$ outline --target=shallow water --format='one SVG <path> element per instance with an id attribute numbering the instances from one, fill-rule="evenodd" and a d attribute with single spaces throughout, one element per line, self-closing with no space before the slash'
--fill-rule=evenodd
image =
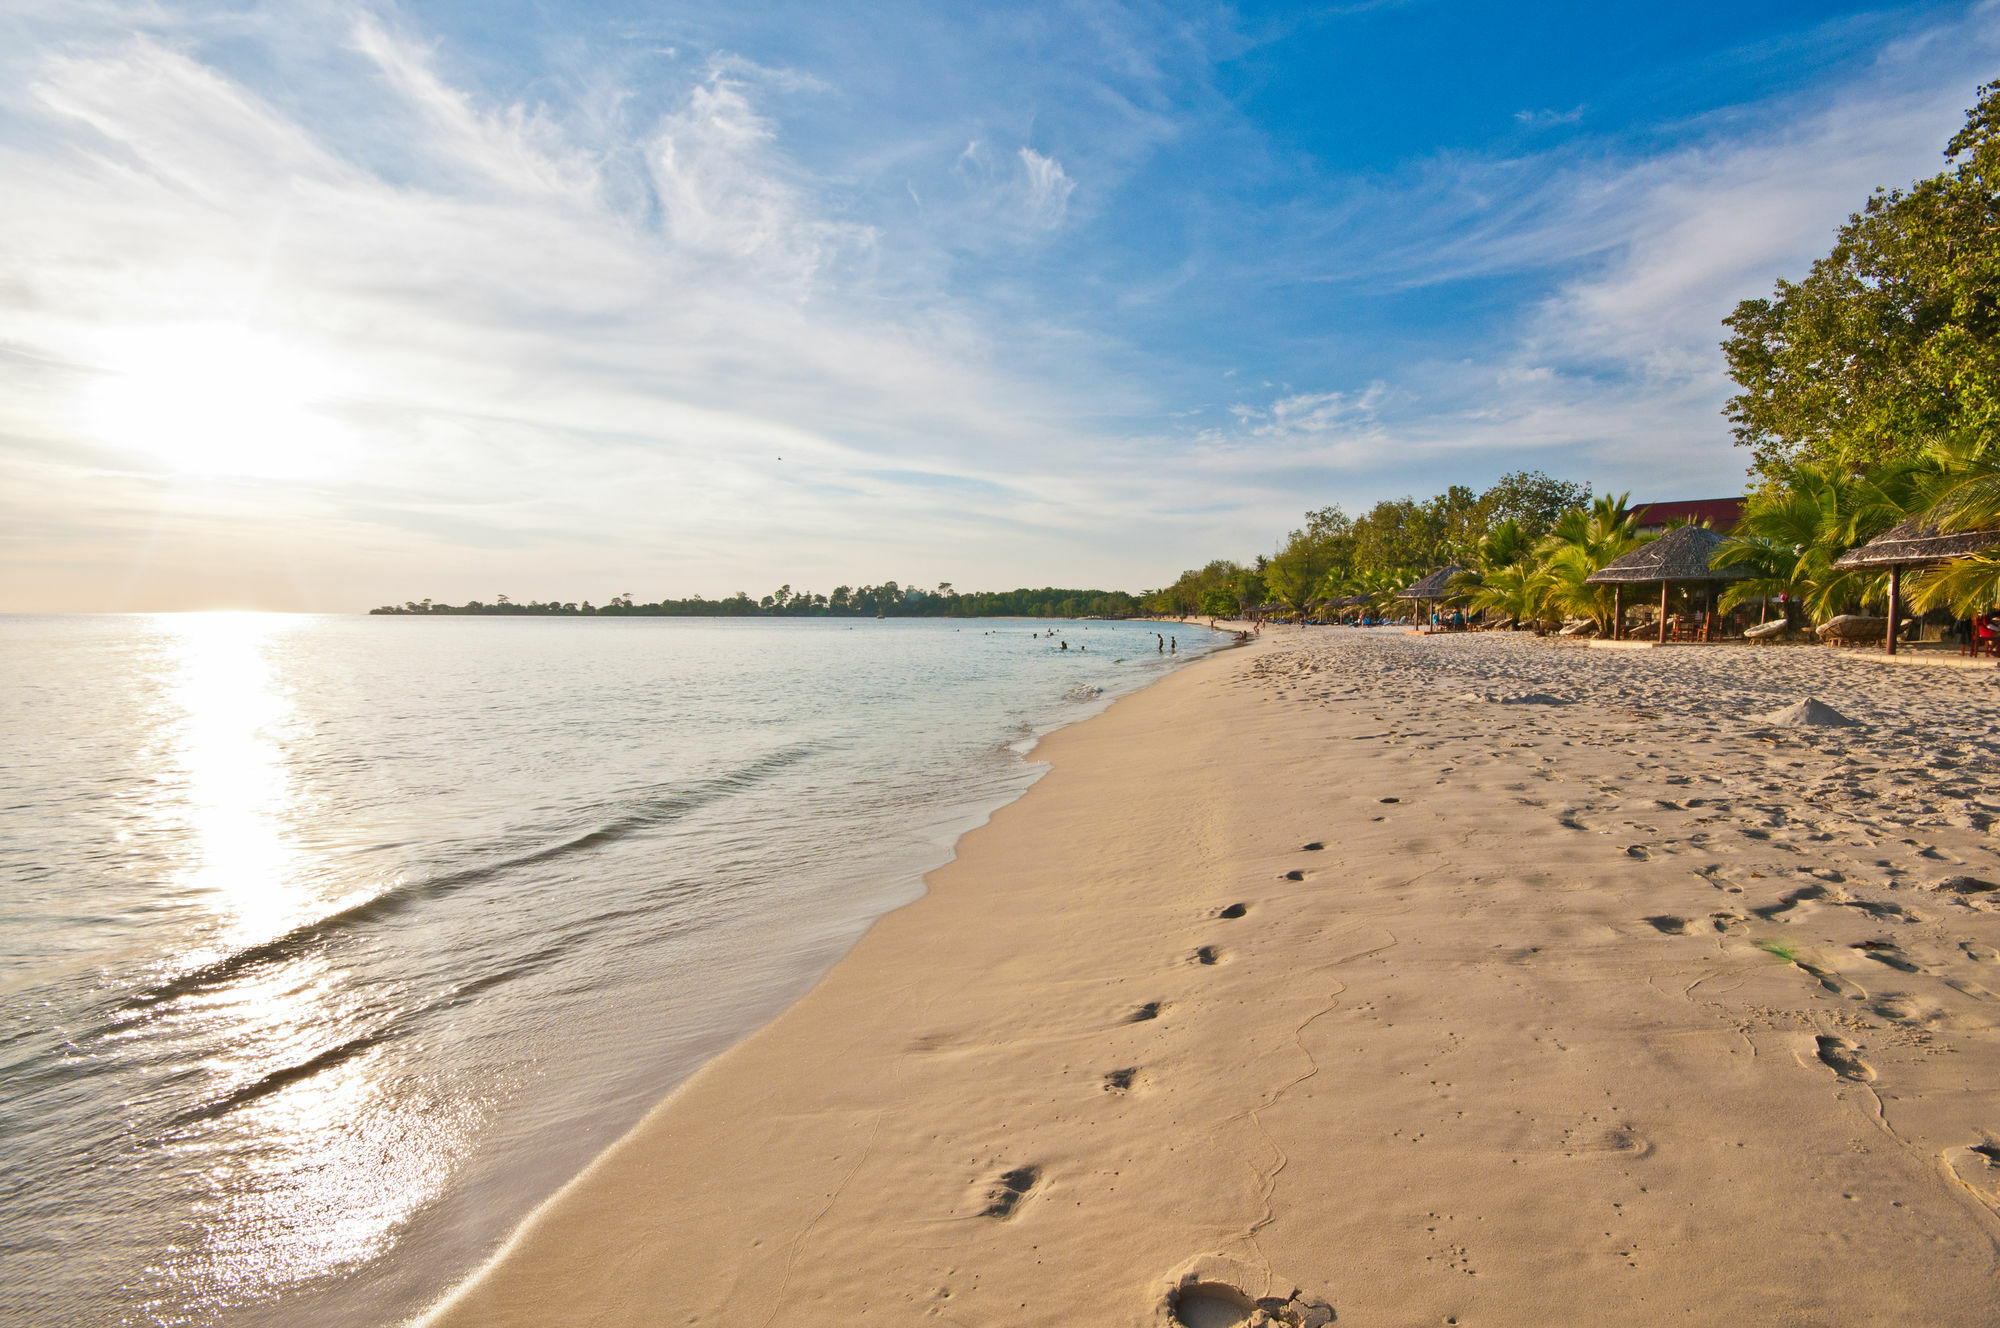
<path id="1" fill-rule="evenodd" d="M 1020 756 L 1036 734 L 1084 715 L 1168 669 L 1148 624 L 1058 623 L 1068 653 L 1023 621 L 581 620 L 190 616 L 0 619 L 0 1324 L 383 1324 L 422 1307 L 691 1069 L 793 1000 L 881 913 L 913 898 L 960 834 L 1025 787 L 1038 769 Z M 1181 627 L 1182 662 L 1222 639 Z"/>

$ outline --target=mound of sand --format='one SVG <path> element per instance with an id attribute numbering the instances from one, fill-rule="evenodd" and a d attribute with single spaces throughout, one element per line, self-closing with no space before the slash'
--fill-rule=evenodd
<path id="1" fill-rule="evenodd" d="M 1783 727 L 1853 726 L 1856 722 L 1816 699 L 1810 697 L 1761 717 L 1762 723 Z"/>

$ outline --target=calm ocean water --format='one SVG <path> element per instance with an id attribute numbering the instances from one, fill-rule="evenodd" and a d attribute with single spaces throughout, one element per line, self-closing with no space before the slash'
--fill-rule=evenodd
<path id="1" fill-rule="evenodd" d="M 492 1250 L 515 1223 L 695 1067 L 794 1000 L 881 913 L 914 898 L 959 835 L 1024 788 L 1038 770 L 1020 755 L 1036 734 L 1083 716 L 1168 669 L 1148 624 L 1058 623 L 1066 654 L 1028 622 L 439 619 L 194 615 L 0 620 L 0 1324 L 389 1324 L 418 1309 Z M 1183 662 L 1221 639 L 1179 628 Z"/>

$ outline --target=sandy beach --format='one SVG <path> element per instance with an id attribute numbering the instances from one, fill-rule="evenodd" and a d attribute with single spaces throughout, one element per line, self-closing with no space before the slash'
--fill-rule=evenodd
<path id="1" fill-rule="evenodd" d="M 1726 647 L 1604 652 L 1517 636 L 1276 629 L 1251 646 L 1196 663 L 1042 744 L 1050 774 L 964 841 L 921 900 L 882 919 L 804 1000 L 699 1073 L 525 1224 L 502 1255 L 429 1319 L 436 1327 L 701 1324 L 1207 1325 L 1856 1324 L 1989 1325 L 2000 1320 L 2000 746 L 2000 674 L 1914 667 L 1826 649 Z M 1765 718 L 1810 696 L 1854 722 L 1810 726 Z"/>

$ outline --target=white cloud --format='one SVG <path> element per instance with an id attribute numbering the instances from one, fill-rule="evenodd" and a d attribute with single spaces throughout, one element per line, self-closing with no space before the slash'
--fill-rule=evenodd
<path id="1" fill-rule="evenodd" d="M 1513 117 L 1517 122 L 1527 127 L 1537 129 L 1576 124 L 1583 119 L 1585 109 L 1581 104 L 1565 112 L 1547 108 L 1517 110 Z"/>
<path id="2" fill-rule="evenodd" d="M 1070 197 L 1076 187 L 1059 162 L 1024 146 L 1018 154 L 1026 176 L 1026 216 L 1029 225 L 1042 229 L 1050 229 L 1061 225 L 1067 213 Z"/>

